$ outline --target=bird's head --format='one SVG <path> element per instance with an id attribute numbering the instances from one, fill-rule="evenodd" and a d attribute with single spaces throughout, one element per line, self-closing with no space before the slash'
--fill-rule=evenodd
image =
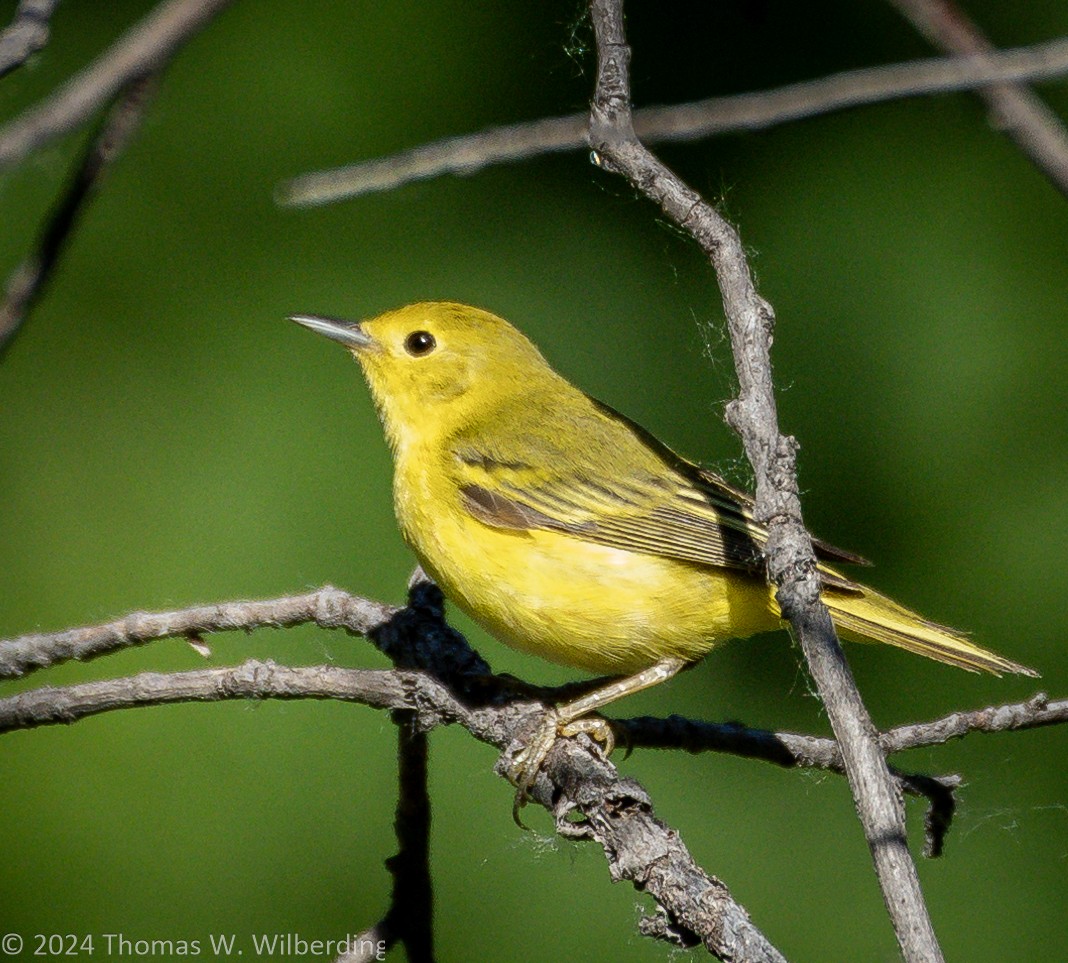
<path id="1" fill-rule="evenodd" d="M 558 378 L 532 343 L 509 323 L 488 311 L 453 302 L 418 302 L 358 323 L 318 316 L 296 315 L 290 319 L 347 347 L 360 364 L 391 439 L 397 441 L 413 430 L 426 431 L 431 421 L 444 431 L 483 415 L 506 399 Z"/>

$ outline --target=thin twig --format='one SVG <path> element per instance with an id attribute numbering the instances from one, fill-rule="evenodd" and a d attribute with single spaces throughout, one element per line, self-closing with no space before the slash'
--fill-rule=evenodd
<path id="1" fill-rule="evenodd" d="M 622 0 L 592 0 L 591 5 L 598 55 L 598 79 L 591 109 L 590 144 L 609 168 L 623 174 L 637 190 L 657 203 L 669 218 L 693 236 L 709 258 L 719 279 L 740 385 L 740 396 L 728 406 L 727 419 L 740 435 L 756 476 L 756 517 L 768 526 L 767 559 L 769 574 L 777 586 L 778 605 L 797 636 L 842 751 L 847 774 L 899 945 L 908 963 L 933 963 L 943 960 L 906 841 L 904 807 L 822 600 L 812 542 L 803 524 L 796 477 L 796 442 L 779 431 L 770 359 L 774 312 L 756 292 L 739 235 L 719 214 L 645 148 L 634 134 L 630 116 L 629 50 L 623 28 Z"/>
<path id="2" fill-rule="evenodd" d="M 80 159 L 66 189 L 41 231 L 35 250 L 13 273 L 8 281 L 4 299 L 0 306 L 0 360 L 4 356 L 32 306 L 41 296 L 86 204 L 98 189 L 108 169 L 122 153 L 140 124 L 157 86 L 157 73 L 131 80 L 122 90 Z"/>
<path id="3" fill-rule="evenodd" d="M 488 668 L 460 635 L 444 624 L 437 587 L 414 590 L 412 603 L 404 610 L 326 586 L 312 593 L 254 602 L 238 601 L 158 613 L 135 613 L 103 625 L 23 636 L 0 643 L 0 677 L 14 677 L 71 659 L 86 660 L 163 638 L 207 635 L 213 632 L 289 627 L 309 623 L 371 637 L 384 653 L 405 669 L 426 669 L 437 675 L 442 667 L 464 666 L 454 675 L 480 678 L 488 693 L 474 703 L 496 703 L 513 699 L 516 691 L 549 703 L 574 698 L 573 685 L 551 688 L 517 685 L 515 681 L 490 676 Z M 674 715 L 664 718 L 640 717 L 615 721 L 633 747 L 682 749 L 691 752 L 720 751 L 786 766 L 844 771 L 838 742 L 824 737 L 697 721 Z M 1026 701 L 949 714 L 938 719 L 889 729 L 878 738 L 888 754 L 937 745 L 973 732 L 992 733 L 1036 728 L 1068 722 L 1068 699 L 1052 700 L 1043 692 Z M 60 694 L 60 701 L 49 711 L 49 695 L 34 695 L 29 715 L 22 724 L 12 702 L 0 700 L 4 728 L 19 728 L 74 721 L 84 715 L 132 705 L 152 704 L 155 692 L 170 692 L 163 673 L 154 684 L 116 680 L 98 689 L 41 688 L 30 692 Z M 288 693 L 282 683 L 276 691 L 258 677 L 217 697 L 337 697 L 330 683 L 316 676 L 301 677 L 301 687 Z M 180 682 L 177 692 L 163 701 L 182 701 L 187 682 Z M 194 689 L 213 676 L 192 677 Z M 412 708 L 407 701 L 381 707 Z M 130 685 L 135 691 L 122 699 L 119 694 Z"/>
<path id="4" fill-rule="evenodd" d="M 316 698 L 355 702 L 376 708 L 407 709 L 413 691 L 424 692 L 429 683 L 405 671 L 347 669 L 334 666 L 290 667 L 250 660 L 237 667 L 193 670 L 179 673 L 144 673 L 131 677 L 102 680 L 63 687 L 42 686 L 0 700 L 0 733 L 48 725 L 68 724 L 102 713 L 123 709 L 188 702 L 210 702 L 237 699 L 295 699 Z M 454 700 L 436 691 L 432 704 L 455 709 Z"/>
<path id="5" fill-rule="evenodd" d="M 272 627 L 279 628 L 313 622 L 323 628 L 342 628 L 357 634 L 367 634 L 384 625 L 401 611 L 395 607 L 348 593 L 327 585 L 309 594 L 259 601 L 238 601 L 157 613 L 133 613 L 113 622 L 54 633 L 35 633 L 0 642 L 0 678 L 15 677 L 69 660 L 85 661 L 122 649 L 169 637 L 197 637 L 204 633 Z"/>
<path id="6" fill-rule="evenodd" d="M 851 71 L 766 91 L 710 98 L 686 104 L 633 110 L 633 125 L 637 136 L 647 143 L 692 140 L 740 130 L 753 130 L 845 109 L 895 99 L 979 88 L 1000 82 L 1047 79 L 1068 73 L 1068 38 L 1042 44 L 992 53 L 988 56 L 939 58 Z M 450 174 L 471 174 L 487 166 L 524 160 L 549 153 L 587 148 L 588 114 L 575 114 L 495 128 L 470 135 L 448 138 L 379 159 L 296 177 L 279 185 L 275 194 L 280 203 L 291 206 L 314 206 L 378 191 L 387 191 L 414 181 Z"/>
<path id="7" fill-rule="evenodd" d="M 168 61 L 179 47 L 233 0 L 165 0 L 92 63 L 55 92 L 0 129 L 0 167 L 10 166 L 56 138 L 76 129 L 105 104 L 114 98 L 122 87 L 135 78 L 156 70 Z"/>
<path id="8" fill-rule="evenodd" d="M 640 717 L 613 721 L 614 725 L 625 731 L 627 741 L 635 747 L 680 749 L 690 752 L 718 751 L 768 761 L 782 766 L 812 768 L 843 772 L 841 753 L 837 741 L 825 737 L 749 728 L 735 723 L 722 724 L 699 722 L 675 715 L 666 718 Z M 1050 700 L 1044 692 L 1025 701 L 953 713 L 931 721 L 894 727 L 881 734 L 878 739 L 887 754 L 939 745 L 972 733 L 994 733 L 1039 728 L 1068 722 L 1068 699 Z"/>
<path id="9" fill-rule="evenodd" d="M 990 106 L 993 125 L 1006 133 L 1063 194 L 1068 195 L 1068 131 L 1063 123 L 1038 96 L 1021 84 L 1027 78 L 1017 77 L 1016 82 L 983 87 L 978 93 Z M 980 57 L 989 63 L 997 56 L 991 44 L 978 27 L 953 0 L 891 0 L 892 4 L 925 36 L 937 46 L 950 53 Z"/>
<path id="10" fill-rule="evenodd" d="M 954 713 L 930 722 L 905 725 L 889 730 L 880 738 L 887 753 L 895 753 L 909 749 L 939 745 L 973 732 L 994 733 L 1036 728 L 1068 722 L 1068 699 L 1050 701 L 1045 693 L 1039 693 L 1030 699 L 1021 703 L 992 706 L 977 710 Z"/>
<path id="11" fill-rule="evenodd" d="M 34 54 L 43 49 L 50 39 L 50 21 L 60 0 L 20 0 L 12 21 L 0 34 L 0 78 L 21 66 Z"/>

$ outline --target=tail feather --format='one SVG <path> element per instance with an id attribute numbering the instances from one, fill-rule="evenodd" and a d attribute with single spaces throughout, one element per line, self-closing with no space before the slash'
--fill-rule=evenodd
<path id="1" fill-rule="evenodd" d="M 859 594 L 842 594 L 824 589 L 824 599 L 836 626 L 844 637 L 853 641 L 873 641 L 893 645 L 917 654 L 971 671 L 985 671 L 998 675 L 1006 672 L 1038 677 L 1036 671 L 974 644 L 960 631 L 927 620 L 890 599 L 864 586 Z"/>

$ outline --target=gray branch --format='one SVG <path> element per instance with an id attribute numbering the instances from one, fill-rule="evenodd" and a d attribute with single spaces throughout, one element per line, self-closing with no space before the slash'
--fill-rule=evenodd
<path id="1" fill-rule="evenodd" d="M 630 117 L 629 50 L 623 28 L 622 0 L 591 0 L 598 55 L 598 77 L 591 111 L 590 144 L 606 166 L 620 173 L 697 241 L 712 263 L 720 285 L 740 387 L 739 397 L 727 406 L 727 420 L 740 435 L 756 476 L 756 518 L 769 528 L 766 552 L 769 575 L 777 587 L 778 605 L 797 636 L 842 752 L 846 772 L 899 945 L 908 963 L 936 963 L 943 960 L 907 844 L 903 803 L 820 596 L 820 587 L 812 541 L 803 524 L 796 477 L 796 442 L 779 431 L 770 360 L 774 312 L 755 289 L 739 235 L 718 213 L 644 147 L 635 134 Z"/>
<path id="2" fill-rule="evenodd" d="M 50 22 L 59 0 L 20 0 L 12 21 L 0 34 L 0 78 L 21 66 L 33 55 L 45 47 L 50 39 Z"/>
<path id="3" fill-rule="evenodd" d="M 1068 132 L 1062 122 L 1038 96 L 1021 84 L 1025 77 L 1004 78 L 1017 81 L 985 86 L 977 92 L 990 107 L 993 125 L 1004 132 L 1062 193 L 1068 195 Z M 989 41 L 953 0 L 891 0 L 892 4 L 924 35 L 937 46 L 950 53 L 968 56 L 975 62 L 992 62 L 997 55 Z"/>
<path id="4" fill-rule="evenodd" d="M 633 747 L 682 749 L 691 752 L 718 751 L 760 759 L 788 767 L 816 768 L 841 773 L 844 769 L 839 744 L 833 739 L 804 734 L 754 729 L 734 723 L 720 724 L 700 722 L 673 715 L 665 718 L 641 717 L 614 721 L 627 732 L 627 739 Z M 940 745 L 972 733 L 995 733 L 1039 728 L 1068 722 L 1068 699 L 1050 700 L 1046 693 L 1038 693 L 1027 701 L 953 713 L 938 719 L 895 727 L 881 734 L 878 739 L 887 754 Z"/>
<path id="5" fill-rule="evenodd" d="M 941 58 L 849 71 L 772 90 L 711 98 L 686 104 L 633 110 L 634 133 L 646 143 L 694 140 L 728 132 L 760 129 L 853 107 L 909 97 L 988 87 L 999 82 L 1047 79 L 1068 74 L 1068 38 L 1028 47 L 983 55 Z M 280 184 L 275 194 L 280 203 L 292 206 L 315 206 L 378 191 L 388 191 L 411 182 L 449 174 L 470 174 L 489 166 L 534 158 L 543 154 L 588 148 L 588 114 L 571 115 L 493 128 L 474 134 L 444 139 L 386 157 L 329 170 L 305 174 Z"/>
<path id="6" fill-rule="evenodd" d="M 106 711 L 178 702 L 276 698 L 281 699 L 314 698 L 348 701 L 382 709 L 410 710 L 422 730 L 457 722 L 478 739 L 502 750 L 515 752 L 545 713 L 542 702 L 510 701 L 499 703 L 499 690 L 488 703 L 469 692 L 459 695 L 430 674 L 409 670 L 362 670 L 326 666 L 295 668 L 251 660 L 238 667 L 169 674 L 151 673 L 60 688 L 42 687 L 0 700 L 0 732 L 51 724 L 68 724 Z M 594 753 L 588 740 L 559 740 L 530 795 L 553 813 L 559 833 L 601 843 L 613 878 L 630 880 L 654 897 L 671 920 L 674 933 L 699 934 L 718 955 L 743 963 L 782 963 L 783 959 L 756 929 L 722 883 L 705 873 L 694 861 L 677 834 L 656 818 L 649 797 L 635 781 L 621 778 L 615 768 Z M 380 924 L 375 933 L 393 932 L 393 927 Z"/>
<path id="7" fill-rule="evenodd" d="M 239 601 L 158 613 L 133 613 L 113 622 L 55 633 L 35 633 L 0 642 L 0 678 L 21 676 L 33 671 L 70 660 L 85 661 L 122 649 L 169 637 L 197 637 L 204 633 L 273 627 L 278 629 L 312 622 L 324 628 L 341 628 L 364 636 L 387 622 L 400 611 L 395 607 L 347 593 L 328 585 L 308 594 L 261 601 Z"/>
<path id="8" fill-rule="evenodd" d="M 434 585 L 416 579 L 407 608 L 397 609 L 328 587 L 306 595 L 256 602 L 236 602 L 163 613 L 140 613 L 100 626 L 27 636 L 0 643 L 9 676 L 71 658 L 90 658 L 164 637 L 200 638 L 208 633 L 314 623 L 367 636 L 401 668 L 390 670 L 345 669 L 332 666 L 293 668 L 252 660 L 240 666 L 170 674 L 153 673 L 63 687 L 42 687 L 0 700 L 0 732 L 73 722 L 108 711 L 178 702 L 242 699 L 336 699 L 412 715 L 414 733 L 454 722 L 497 749 L 513 751 L 537 721 L 543 706 L 574 697 L 573 686 L 545 690 L 491 675 L 484 661 L 445 623 L 441 594 Z M 534 792 L 534 798 L 552 810 L 562 833 L 593 838 L 606 849 L 614 877 L 640 882 L 661 904 L 662 914 L 642 923 L 642 932 L 689 946 L 698 937 L 724 957 L 732 946 L 739 960 L 780 959 L 717 880 L 696 866 L 675 833 L 656 819 L 645 792 L 575 740 L 561 740 Z M 783 765 L 843 771 L 838 743 L 826 738 L 673 718 L 618 720 L 632 746 L 727 752 Z M 1025 703 L 991 707 L 888 731 L 880 740 L 888 752 L 936 744 L 968 734 L 1032 728 L 1068 721 L 1068 700 L 1050 702 L 1041 694 Z M 928 796 L 928 849 L 940 846 L 952 814 L 957 778 L 897 774 L 903 791 Z M 361 936 L 351 959 L 361 958 L 381 939 L 403 939 L 403 929 L 390 914 Z M 417 793 L 406 793 L 415 817 L 404 825 L 402 846 L 419 862 Z M 408 782 L 418 781 L 418 745 L 405 763 Z M 418 946 L 430 947 L 428 927 L 413 934 Z M 613 821 L 620 805 L 628 815 L 623 823 Z M 401 886 L 422 885 L 414 872 Z M 578 812 L 587 818 L 577 829 L 572 817 Z"/>
<path id="9" fill-rule="evenodd" d="M 51 141 L 76 129 L 103 106 L 115 98 L 123 86 L 138 77 L 157 70 L 168 61 L 183 43 L 233 0 L 165 0 L 93 62 L 47 98 L 0 129 L 0 168 L 14 164 Z"/>

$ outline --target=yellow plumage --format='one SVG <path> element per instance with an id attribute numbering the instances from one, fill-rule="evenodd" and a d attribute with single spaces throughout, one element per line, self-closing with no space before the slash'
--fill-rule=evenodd
<path id="1" fill-rule="evenodd" d="M 402 533 L 426 570 L 453 601 L 504 643 L 559 663 L 597 673 L 632 674 L 666 660 L 695 661 L 723 641 L 777 628 L 782 622 L 761 562 L 765 533 L 752 519 L 750 497 L 679 457 L 617 412 L 590 398 L 553 371 L 531 343 L 508 323 L 487 312 L 451 302 L 415 304 L 356 325 L 307 316 L 294 319 L 348 346 L 363 368 L 395 456 L 394 498 Z M 931 622 L 821 563 L 825 601 L 838 628 L 846 638 L 886 643 L 973 671 L 1034 673 L 1026 668 L 975 645 L 957 631 Z M 860 561 L 856 557 L 820 543 L 817 550 L 824 561 Z"/>

